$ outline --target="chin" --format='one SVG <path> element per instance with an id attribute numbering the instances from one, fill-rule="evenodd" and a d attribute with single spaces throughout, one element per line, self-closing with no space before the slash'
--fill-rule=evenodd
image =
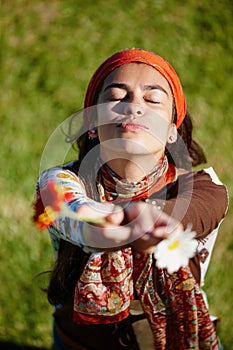
<path id="1" fill-rule="evenodd" d="M 124 138 L 120 137 L 122 138 L 114 138 L 103 141 L 102 139 L 101 144 L 102 149 L 105 149 L 109 154 L 110 152 L 115 155 L 117 154 L 122 157 L 126 155 L 137 156 L 146 156 L 155 154 L 160 153 L 164 151 L 164 147 L 161 143 L 157 142 L 155 144 L 154 139 L 150 142 L 149 138 L 145 143 L 145 140 L 137 140 L 128 138 Z"/>

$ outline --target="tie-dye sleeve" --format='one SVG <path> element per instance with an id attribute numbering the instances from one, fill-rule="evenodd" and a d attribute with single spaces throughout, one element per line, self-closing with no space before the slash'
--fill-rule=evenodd
<path id="1" fill-rule="evenodd" d="M 93 203 L 93 200 L 87 197 L 84 185 L 80 179 L 76 174 L 71 171 L 61 167 L 55 167 L 48 170 L 45 170 L 39 177 L 37 184 L 37 198 L 42 190 L 46 188 L 47 184 L 51 181 L 60 186 L 61 186 L 65 194 L 66 198 L 69 198 L 67 205 L 72 211 L 76 212 L 77 208 L 82 205 L 87 204 Z M 52 241 L 56 256 L 59 248 L 60 238 L 68 241 L 83 248 L 84 246 L 82 238 L 82 222 L 72 218 L 68 217 L 59 217 L 55 219 L 52 225 L 47 228 L 51 236 Z"/>

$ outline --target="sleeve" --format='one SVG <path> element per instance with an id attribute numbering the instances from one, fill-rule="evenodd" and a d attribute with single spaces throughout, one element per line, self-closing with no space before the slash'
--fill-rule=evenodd
<path id="1" fill-rule="evenodd" d="M 197 233 L 196 237 L 198 240 L 197 254 L 190 260 L 189 264 L 192 272 L 198 283 L 203 287 L 205 277 L 210 261 L 215 242 L 219 231 L 219 227 L 225 216 L 228 206 L 228 195 L 226 187 L 220 182 L 216 174 L 212 168 L 209 168 L 196 173 L 191 173 L 180 176 L 178 188 L 174 197 L 166 202 L 165 211 L 170 215 L 181 221 L 185 228 L 190 224 L 192 225 L 192 229 Z"/>
<path id="2" fill-rule="evenodd" d="M 168 214 L 180 221 L 181 221 L 185 228 L 190 224 L 192 225 L 192 229 L 197 233 L 197 239 L 203 239 L 218 227 L 225 215 L 228 207 L 228 197 L 226 188 L 219 180 L 213 169 L 211 168 L 195 173 L 190 173 L 179 176 L 178 188 L 174 197 L 166 201 L 164 211 Z"/>
<path id="3" fill-rule="evenodd" d="M 40 195 L 40 192 L 45 189 L 49 181 L 52 181 L 56 184 L 62 187 L 62 190 L 66 199 L 66 204 L 71 211 L 75 212 L 80 205 L 88 204 L 93 203 L 93 200 L 87 197 L 86 193 L 85 188 L 80 178 L 74 173 L 70 170 L 60 167 L 55 167 L 44 171 L 39 177 L 37 183 L 37 199 Z M 47 228 L 50 234 L 55 252 L 55 256 L 59 248 L 59 244 L 60 238 L 70 242 L 83 248 L 84 246 L 82 238 L 82 222 L 79 221 L 72 218 L 64 216 L 56 218 L 52 225 Z"/>

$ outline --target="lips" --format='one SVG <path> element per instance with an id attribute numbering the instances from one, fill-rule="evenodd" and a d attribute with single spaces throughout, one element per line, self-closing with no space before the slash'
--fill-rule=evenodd
<path id="1" fill-rule="evenodd" d="M 132 131 L 134 132 L 143 130 L 147 130 L 148 128 L 144 125 L 143 124 L 129 123 L 124 122 L 119 124 L 116 126 L 120 128 L 124 131 Z"/>

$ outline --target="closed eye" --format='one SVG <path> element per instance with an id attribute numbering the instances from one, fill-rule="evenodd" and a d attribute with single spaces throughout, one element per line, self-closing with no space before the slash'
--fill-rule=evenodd
<path id="1" fill-rule="evenodd" d="M 145 93 L 144 98 L 144 99 L 147 103 L 154 104 L 159 104 L 166 103 L 167 101 L 167 95 L 160 90 L 159 89 L 155 89 L 155 90 Z"/>
<path id="2" fill-rule="evenodd" d="M 117 92 L 115 88 L 114 91 L 109 90 L 105 93 L 103 95 L 103 100 L 106 101 L 123 101 L 127 100 L 128 96 L 128 94 L 123 90 L 117 89 Z"/>
<path id="3" fill-rule="evenodd" d="M 158 104 L 161 102 L 157 100 L 145 99 L 146 102 L 154 104 Z"/>
<path id="4" fill-rule="evenodd" d="M 105 99 L 107 101 L 125 101 L 127 98 L 127 96 L 110 96 Z"/>

